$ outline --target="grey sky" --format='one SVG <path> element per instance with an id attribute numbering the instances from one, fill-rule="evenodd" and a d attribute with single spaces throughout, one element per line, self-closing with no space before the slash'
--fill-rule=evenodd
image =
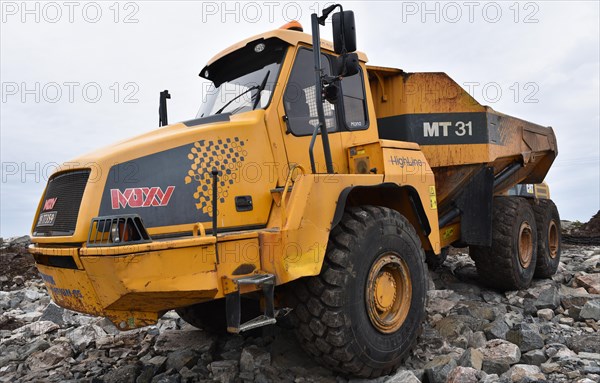
<path id="1" fill-rule="evenodd" d="M 0 71 L 2 94 L 0 117 L 2 174 L 0 236 L 27 234 L 48 173 L 54 166 L 96 148 L 156 128 L 159 90 L 169 89 L 173 97 L 169 104 L 170 122 L 194 118 L 201 101 L 204 85 L 197 73 L 213 55 L 239 40 L 278 27 L 298 15 L 306 30 L 310 30 L 310 13 L 324 5 L 313 2 L 193 2 L 189 1 L 83 2 L 27 2 L 28 12 L 24 12 L 21 1 L 2 1 Z M 470 84 L 474 98 L 501 112 L 554 128 L 558 137 L 559 156 L 547 178 L 563 219 L 587 220 L 600 208 L 600 118 L 599 1 L 499 2 L 370 2 L 343 2 L 345 8 L 355 10 L 359 49 L 366 52 L 372 65 L 398 67 L 407 71 L 444 71 L 463 87 Z M 321 31 L 326 39 L 331 37 L 327 27 Z"/>

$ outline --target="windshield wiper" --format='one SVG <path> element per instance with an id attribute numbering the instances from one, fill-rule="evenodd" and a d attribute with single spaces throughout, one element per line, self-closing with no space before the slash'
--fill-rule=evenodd
<path id="1" fill-rule="evenodd" d="M 262 91 L 263 91 L 266 86 L 268 78 L 270 74 L 270 70 L 267 72 L 260 85 L 256 85 L 249 88 L 232 99 L 219 109 L 215 114 L 219 114 L 230 105 L 237 100 L 242 96 L 254 90 L 257 90 L 256 99 L 253 105 L 253 110 L 255 109 L 260 101 Z"/>
<path id="2" fill-rule="evenodd" d="M 261 94 L 263 90 L 264 90 L 266 86 L 267 80 L 268 79 L 270 74 L 270 70 L 268 70 L 260 86 L 259 86 L 257 94 L 256 99 L 253 105 L 253 110 L 256 109 L 256 108 L 260 102 L 261 98 Z"/>
<path id="3" fill-rule="evenodd" d="M 243 92 L 236 96 L 228 102 L 222 107 L 217 111 L 216 110 L 215 114 L 220 114 L 221 112 L 235 101 L 239 99 L 242 96 L 250 92 L 259 88 L 259 86 L 256 86 L 256 85 L 249 88 Z"/>

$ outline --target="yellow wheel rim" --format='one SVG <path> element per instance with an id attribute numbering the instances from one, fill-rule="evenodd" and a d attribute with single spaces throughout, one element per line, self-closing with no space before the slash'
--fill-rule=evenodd
<path id="1" fill-rule="evenodd" d="M 377 260 L 371 267 L 368 277 L 366 289 L 366 302 L 369 319 L 375 328 L 382 333 L 392 333 L 398 330 L 404 322 L 408 314 L 410 308 L 412 296 L 412 287 L 409 269 L 405 261 L 397 255 L 393 253 L 386 253 Z"/>
<path id="2" fill-rule="evenodd" d="M 518 249 L 519 255 L 519 262 L 523 268 L 528 268 L 531 262 L 533 255 L 533 238 L 532 231 L 531 227 L 527 221 L 525 221 L 520 225 L 519 238 L 519 245 Z"/>

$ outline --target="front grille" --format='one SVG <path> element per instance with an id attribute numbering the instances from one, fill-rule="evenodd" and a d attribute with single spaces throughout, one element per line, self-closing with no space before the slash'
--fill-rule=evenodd
<path id="1" fill-rule="evenodd" d="M 65 173 L 62 173 L 53 177 L 49 180 L 40 211 L 36 219 L 36 227 L 33 236 L 59 236 L 72 235 L 75 230 L 78 215 L 84 191 L 90 174 L 90 170 L 82 170 Z"/>

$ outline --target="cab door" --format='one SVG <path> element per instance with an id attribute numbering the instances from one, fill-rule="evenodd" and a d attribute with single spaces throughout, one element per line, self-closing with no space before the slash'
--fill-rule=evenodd
<path id="1" fill-rule="evenodd" d="M 309 173 L 311 169 L 309 150 L 311 137 L 318 122 L 315 88 L 315 75 L 312 49 L 300 46 L 296 52 L 294 62 L 286 83 L 283 97 L 278 107 L 279 116 L 283 121 L 284 139 L 287 155 L 290 164 L 301 164 Z M 342 144 L 337 112 L 334 104 L 324 101 L 324 108 L 326 124 L 329 133 L 329 137 L 334 173 L 347 173 L 347 156 Z M 318 134 L 313 151 L 317 173 L 326 173 L 325 158 L 320 134 Z M 330 74 L 332 70 L 332 57 L 322 54 L 321 59 L 323 69 L 325 74 Z"/>

